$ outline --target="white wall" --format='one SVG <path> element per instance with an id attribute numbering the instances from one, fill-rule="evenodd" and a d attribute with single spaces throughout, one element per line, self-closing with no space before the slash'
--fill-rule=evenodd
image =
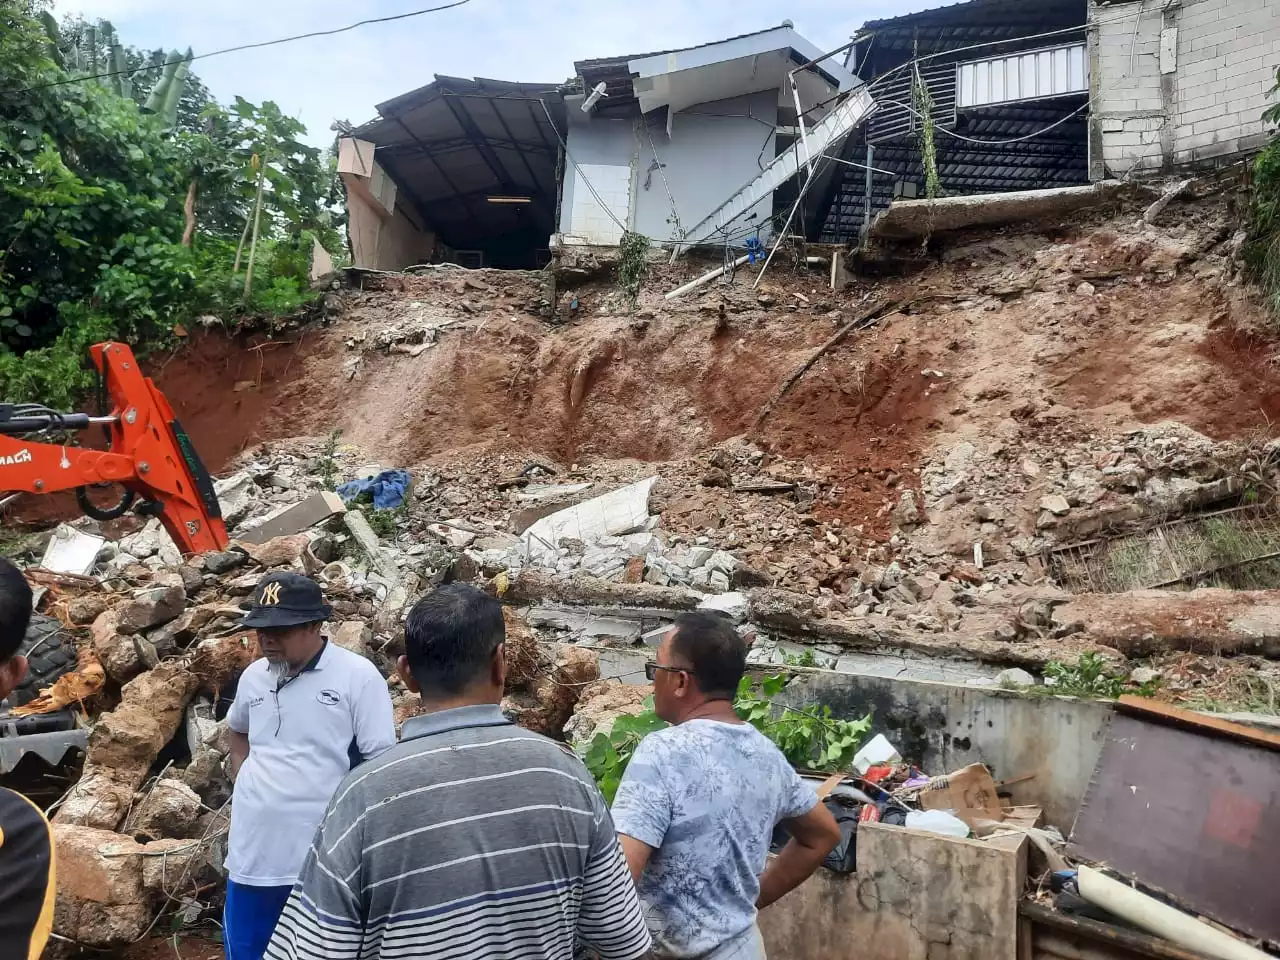
<path id="1" fill-rule="evenodd" d="M 570 103 L 571 121 L 566 141 L 573 163 L 566 162 L 559 229 L 563 235 L 593 244 L 612 245 L 619 241 L 622 229 L 601 206 L 601 199 L 620 222 L 659 243 L 677 239 L 672 202 L 684 229 L 689 229 L 754 177 L 775 155 L 778 94 L 777 90 L 695 106 L 673 115 L 670 139 L 665 127 L 652 119 L 646 130 L 642 120 L 573 117 L 576 106 Z M 771 197 L 753 207 L 757 217 L 730 228 L 735 237 L 746 232 L 752 224 L 766 225 L 773 210 Z M 650 169 L 656 159 L 664 165 L 661 169 Z"/>
<path id="2" fill-rule="evenodd" d="M 572 118 L 566 142 L 571 162 L 566 161 L 561 206 L 560 233 L 596 245 L 617 245 L 623 229 L 615 220 L 628 226 L 633 182 L 634 150 L 633 123 L 626 119 L 594 120 L 584 123 Z M 571 102 L 569 110 L 578 110 Z"/>
<path id="3" fill-rule="evenodd" d="M 1132 2 L 1090 6 L 1092 68 L 1094 97 L 1095 177 L 1114 176 L 1210 161 L 1255 151 L 1267 141 L 1261 114 L 1272 102 L 1268 96 L 1280 61 L 1280 2 L 1276 0 L 1183 0 L 1169 4 Z M 1145 14 L 1135 22 L 1139 7 Z"/>
<path id="4" fill-rule="evenodd" d="M 673 203 L 683 229 L 688 230 L 759 173 L 775 156 L 778 92 L 770 91 L 750 96 L 697 105 L 672 116 L 672 135 L 668 139 L 664 125 L 656 124 L 640 130 L 635 213 L 635 230 L 660 242 L 678 239 L 673 214 Z M 759 202 L 753 209 L 755 220 L 740 219 L 728 229 L 741 246 L 740 236 L 754 224 L 766 225 L 772 213 L 772 198 Z M 662 169 L 649 171 L 656 159 L 664 165 Z M 768 229 L 760 231 L 763 238 L 768 236 Z"/>

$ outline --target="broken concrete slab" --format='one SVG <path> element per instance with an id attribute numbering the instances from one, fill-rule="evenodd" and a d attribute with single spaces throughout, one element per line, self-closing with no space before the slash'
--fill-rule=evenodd
<path id="1" fill-rule="evenodd" d="M 119 632 L 128 636 L 160 626 L 178 617 L 186 607 L 186 592 L 182 585 L 171 585 L 150 588 L 139 592 L 131 602 L 125 604 L 115 611 Z"/>
<path id="2" fill-rule="evenodd" d="M 329 491 L 318 491 L 299 502 L 278 509 L 240 532 L 239 539 L 247 543 L 262 544 L 274 538 L 299 533 L 324 522 L 337 515 L 346 513 L 346 506 L 337 494 Z"/>
<path id="3" fill-rule="evenodd" d="M 369 626 L 362 621 L 346 621 L 334 625 L 329 638 L 338 646 L 362 656 L 368 657 L 373 634 Z"/>
<path id="4" fill-rule="evenodd" d="M 749 603 L 746 594 L 739 592 L 731 592 L 707 597 L 698 604 L 698 610 L 721 613 L 736 623 L 741 623 L 746 620 L 749 610 Z"/>
<path id="5" fill-rule="evenodd" d="M 144 888 L 142 870 L 142 844 L 112 831 L 55 821 L 52 828 L 57 866 L 57 898 L 54 931 L 76 942 L 98 947 L 116 946 L 132 942 L 142 936 L 151 920 L 151 899 Z"/>
<path id="6" fill-rule="evenodd" d="M 966 228 L 1054 218 L 1114 201 L 1130 186 L 1117 181 L 1104 181 L 1090 186 L 948 197 L 931 200 L 898 200 L 878 216 L 871 226 L 870 237 L 891 241 L 910 240 Z"/>
<path id="7" fill-rule="evenodd" d="M 245 470 L 225 478 L 214 482 L 214 492 L 218 499 L 224 522 L 229 529 L 245 518 L 254 503 L 256 494 L 256 485 L 251 474 Z"/>
<path id="8" fill-rule="evenodd" d="M 574 539 L 587 544 L 606 536 L 617 536 L 642 531 L 649 519 L 648 500 L 657 477 L 650 477 L 643 480 L 544 517 L 530 526 L 523 536 L 529 555 L 545 559 L 555 560 L 555 549 L 563 539 Z"/>
<path id="9" fill-rule="evenodd" d="M 40 566 L 50 571 L 85 576 L 90 574 L 106 541 L 104 537 L 92 535 L 76 529 L 65 523 L 56 527 L 40 562 Z"/>

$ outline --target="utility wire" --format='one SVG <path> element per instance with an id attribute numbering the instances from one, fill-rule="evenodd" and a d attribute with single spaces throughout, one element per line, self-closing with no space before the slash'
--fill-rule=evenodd
<path id="1" fill-rule="evenodd" d="M 366 26 L 403 20 L 459 7 L 471 2 L 471 0 L 456 0 L 447 4 L 384 17 L 366 19 L 338 28 L 317 31 L 265 41 L 243 44 L 214 51 L 145 66 L 144 71 L 157 70 L 171 65 L 205 59 L 231 53 L 283 44 L 305 39 L 341 34 Z M 135 73 L 133 69 L 127 69 L 75 77 L 44 84 L 35 85 L 15 92 L 21 94 L 38 90 Z"/>

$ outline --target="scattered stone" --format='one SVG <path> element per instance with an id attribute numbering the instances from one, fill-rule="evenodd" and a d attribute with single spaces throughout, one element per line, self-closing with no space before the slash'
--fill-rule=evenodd
<path id="1" fill-rule="evenodd" d="M 104 596 L 94 593 L 86 593 L 71 600 L 67 607 L 67 616 L 73 624 L 82 626 L 91 624 L 107 611 L 109 604 Z"/>
<path id="2" fill-rule="evenodd" d="M 1094 285 L 1087 281 L 1083 281 L 1076 287 L 1076 293 L 1081 296 L 1091 297 L 1095 295 L 1096 289 Z"/>
<path id="3" fill-rule="evenodd" d="M 705 611 L 717 612 L 723 614 L 735 623 L 742 623 L 747 619 L 749 607 L 747 595 L 739 592 L 729 592 L 707 597 L 700 602 L 697 609 Z"/>
<path id="4" fill-rule="evenodd" d="M 996 678 L 996 683 L 1003 687 L 1030 687 L 1036 684 L 1035 676 L 1020 668 L 1011 668 L 1001 671 Z"/>
<path id="5" fill-rule="evenodd" d="M 255 563 L 264 568 L 274 568 L 298 563 L 311 545 L 311 539 L 304 534 L 275 537 L 264 542 L 246 545 L 246 549 Z"/>
<path id="6" fill-rule="evenodd" d="M 1041 509 L 1050 513 L 1056 516 L 1062 516 L 1067 514 L 1071 508 L 1067 498 L 1061 495 L 1049 495 L 1041 498 L 1039 503 Z"/>
<path id="7" fill-rule="evenodd" d="M 370 646 L 373 636 L 372 630 L 362 621 L 345 621 L 334 625 L 331 635 L 331 640 L 338 646 L 368 658 L 371 652 Z"/>
<path id="8" fill-rule="evenodd" d="M 143 590 L 134 600 L 124 605 L 116 611 L 119 633 L 133 634 L 159 626 L 173 620 L 186 608 L 186 593 L 181 585 Z"/>
<path id="9" fill-rule="evenodd" d="M 181 838 L 190 836 L 199 815 L 201 800 L 191 787 L 176 779 L 164 778 L 159 780 L 148 790 L 144 792 L 144 799 L 133 811 L 123 831 L 141 842 L 166 838 Z"/>
<path id="10" fill-rule="evenodd" d="M 207 571 L 216 575 L 225 574 L 242 566 L 249 560 L 245 553 L 235 550 L 205 554 L 203 558 L 204 567 Z"/>
<path id="11" fill-rule="evenodd" d="M 1139 685 L 1144 685 L 1152 683 L 1161 678 L 1161 672 L 1155 669 L 1148 667 L 1137 667 L 1130 672 L 1128 677 L 1129 681 Z"/>

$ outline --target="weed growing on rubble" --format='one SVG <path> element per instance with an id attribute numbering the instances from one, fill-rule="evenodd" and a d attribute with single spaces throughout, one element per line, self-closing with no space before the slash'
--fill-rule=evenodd
<path id="1" fill-rule="evenodd" d="M 830 707 L 814 705 L 801 709 L 776 706 L 771 699 L 782 691 L 788 681 L 785 675 L 775 675 L 758 682 L 744 676 L 735 698 L 734 707 L 740 718 L 754 726 L 777 746 L 794 767 L 824 771 L 847 770 L 871 726 L 871 714 L 854 721 L 833 719 Z M 607 802 L 612 804 L 626 768 L 643 737 L 669 725 L 656 716 L 652 696 L 645 701 L 643 713 L 618 717 L 608 734 L 598 733 L 584 751 L 583 761 L 597 782 Z"/>
<path id="2" fill-rule="evenodd" d="M 650 247 L 650 241 L 648 237 L 628 231 L 624 233 L 619 243 L 619 259 L 617 271 L 619 288 L 627 298 L 630 305 L 634 306 L 648 271 L 648 254 Z"/>
<path id="3" fill-rule="evenodd" d="M 397 521 L 407 515 L 407 506 L 402 504 L 401 506 L 393 509 L 372 509 L 367 512 L 366 517 L 370 527 L 380 539 L 391 540 L 397 536 Z"/>
<path id="4" fill-rule="evenodd" d="M 316 462 L 316 472 L 319 477 L 321 489 L 332 491 L 336 489 L 339 468 L 337 454 L 342 433 L 340 429 L 331 432 L 327 437 Z"/>
<path id="5" fill-rule="evenodd" d="M 1117 698 L 1125 692 L 1125 681 L 1108 673 L 1108 662 L 1099 653 L 1082 653 L 1074 666 L 1051 660 L 1043 670 L 1044 676 L 1055 681 L 1051 691 L 1056 695 L 1074 696 L 1085 698 Z"/>
<path id="6" fill-rule="evenodd" d="M 1249 241 L 1244 251 L 1245 260 L 1251 274 L 1263 288 L 1274 316 L 1280 321 L 1280 135 L 1273 135 L 1271 142 L 1256 159 L 1253 169 L 1253 200 L 1250 212 Z M 1280 123 L 1280 102 L 1276 102 L 1263 115 L 1263 119 L 1270 127 Z M 1280 69 L 1277 69 L 1277 82 L 1270 92 L 1274 98 L 1280 92 Z"/>

